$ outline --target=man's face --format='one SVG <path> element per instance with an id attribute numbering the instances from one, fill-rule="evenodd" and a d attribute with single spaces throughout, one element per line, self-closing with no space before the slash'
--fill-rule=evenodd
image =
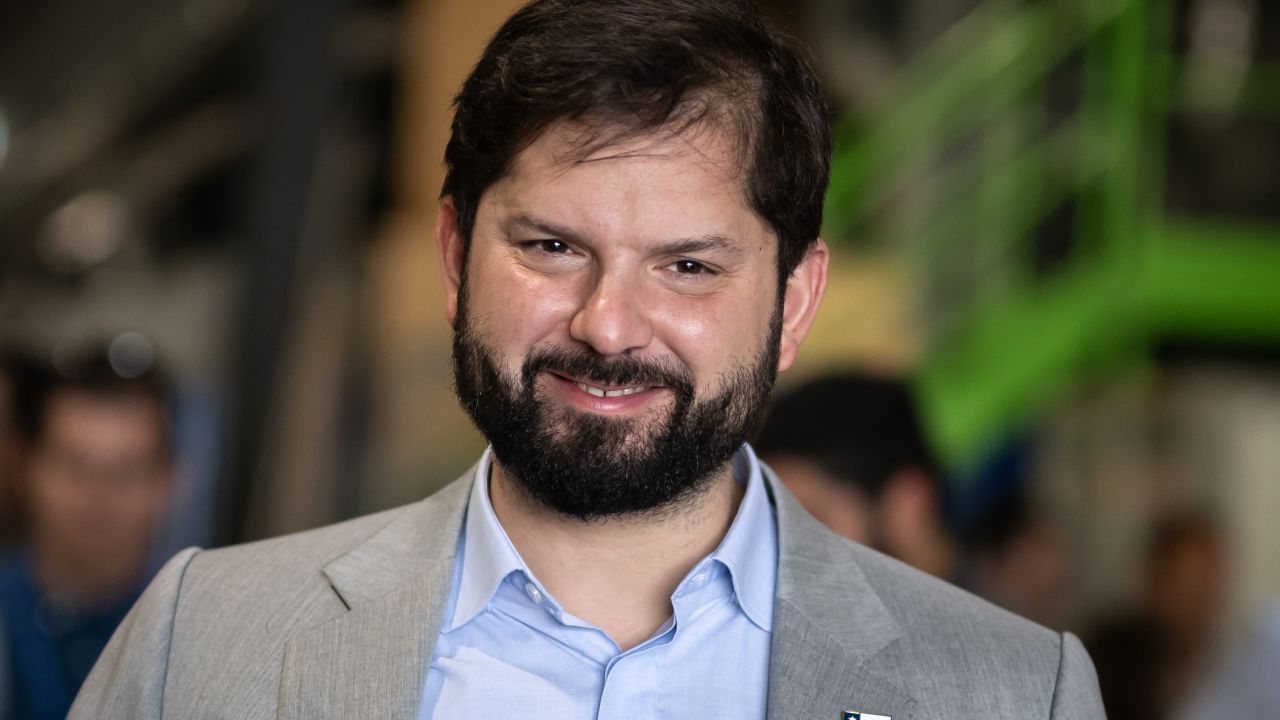
<path id="1" fill-rule="evenodd" d="M 830 472 L 820 463 L 798 454 L 786 453 L 763 457 L 800 503 L 818 520 L 838 535 L 862 544 L 884 550 L 873 501 L 852 483 Z"/>
<path id="2" fill-rule="evenodd" d="M 11 409 L 14 404 L 13 382 L 10 376 L 0 370 L 0 518 L 9 510 L 1 505 L 7 501 L 13 480 L 11 476 L 16 465 L 18 453 L 18 438 L 17 431 L 13 424 L 13 413 Z"/>
<path id="3" fill-rule="evenodd" d="M 784 302 L 779 302 L 775 236 L 746 205 L 736 151 L 720 132 L 699 128 L 675 137 L 660 134 L 617 143 L 581 157 L 572 125 L 556 124 L 516 157 L 509 173 L 485 193 L 479 205 L 464 275 L 461 244 L 451 206 L 446 202 L 438 231 L 449 296 L 448 317 L 455 327 L 456 380 L 462 402 L 492 444 L 499 462 L 535 499 L 567 515 L 584 518 L 628 514 L 666 508 L 688 496 L 724 465 L 757 422 L 777 371 L 790 365 L 811 317 L 825 277 L 825 250 L 819 246 L 788 285 Z"/>
<path id="4" fill-rule="evenodd" d="M 141 396 L 102 396 L 76 391 L 55 392 L 45 409 L 42 434 L 31 453 L 27 477 L 33 527 L 38 539 L 55 552 L 80 560 L 99 558 L 110 562 L 141 558 L 156 520 L 164 510 L 170 487 L 169 470 L 163 449 L 161 412 L 151 400 Z"/>

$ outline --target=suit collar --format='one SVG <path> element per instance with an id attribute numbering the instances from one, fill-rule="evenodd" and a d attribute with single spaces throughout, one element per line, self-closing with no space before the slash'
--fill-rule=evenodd
<path id="1" fill-rule="evenodd" d="M 777 510 L 780 542 L 777 600 L 788 605 L 808 619 L 822 624 L 833 637 L 841 638 L 840 643 L 852 657 L 870 657 L 902 635 L 902 628 L 870 583 L 856 557 L 857 546 L 829 531 L 804 510 L 769 468 L 766 475 L 770 492 Z"/>
<path id="2" fill-rule="evenodd" d="M 328 622 L 300 634 L 287 644 L 282 669 L 279 716 L 296 720 L 331 717 L 388 720 L 415 716 L 425 676 L 442 621 L 454 568 L 457 540 L 473 470 L 468 473 L 427 499 L 393 515 L 391 521 L 359 546 L 329 563 L 322 571 L 347 610 Z"/>
<path id="3" fill-rule="evenodd" d="M 362 544 L 326 565 L 323 572 L 342 601 L 350 608 L 360 606 L 412 581 L 425 567 L 437 563 L 452 564 L 456 556 L 456 543 L 461 526 L 466 499 L 474 474 L 474 467 L 448 486 L 424 500 L 410 506 Z"/>
<path id="4" fill-rule="evenodd" d="M 805 511 L 767 466 L 764 475 L 778 514 L 779 567 L 770 668 L 769 720 L 786 720 L 806 718 L 839 718 L 842 710 L 854 710 L 906 720 L 913 715 L 917 703 L 895 677 L 877 664 L 877 656 L 896 642 L 904 630 L 871 584 L 857 559 L 864 550 L 830 532 Z"/>

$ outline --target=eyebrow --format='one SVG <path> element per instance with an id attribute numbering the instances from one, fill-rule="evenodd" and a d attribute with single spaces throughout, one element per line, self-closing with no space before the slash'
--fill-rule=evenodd
<path id="1" fill-rule="evenodd" d="M 665 255 L 680 255 L 693 254 L 712 251 L 725 253 L 733 255 L 742 255 L 742 250 L 739 245 L 727 237 L 712 234 L 698 237 L 676 239 L 660 245 L 655 250 L 654 254 Z"/>
<path id="2" fill-rule="evenodd" d="M 709 234 L 701 236 L 675 239 L 662 243 L 652 250 L 654 255 L 681 255 L 712 251 L 741 256 L 743 250 L 737 242 L 725 236 L 716 234 Z M 524 212 L 511 218 L 507 223 L 508 227 L 518 226 L 544 233 L 553 237 L 579 242 L 583 239 L 582 235 L 566 227 L 545 221 Z"/>
<path id="3" fill-rule="evenodd" d="M 547 222 L 525 213 L 521 213 L 509 219 L 506 224 L 509 230 L 514 226 L 519 226 L 549 235 L 556 238 L 561 238 L 573 241 L 582 241 L 582 235 L 566 227 Z"/>

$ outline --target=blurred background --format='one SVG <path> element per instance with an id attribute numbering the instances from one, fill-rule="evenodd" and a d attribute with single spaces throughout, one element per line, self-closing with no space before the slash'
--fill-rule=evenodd
<path id="1" fill-rule="evenodd" d="M 859 538 L 911 560 L 894 533 L 936 539 L 916 563 L 1039 621 L 1083 634 L 1097 660 L 1113 718 L 1166 717 L 1212 691 L 1222 660 L 1265 633 L 1259 624 L 1280 593 L 1280 156 L 1280 4 L 1267 0 L 764 0 L 765 11 L 811 50 L 836 120 L 837 143 L 825 230 L 835 262 L 825 306 L 797 367 L 780 380 L 780 391 L 800 397 L 807 384 L 842 377 L 895 386 L 928 458 L 883 461 L 932 479 L 860 489 L 827 462 L 828 481 L 796 492 L 842 492 L 879 519 Z M 50 393 L 105 363 L 119 379 L 164 379 L 155 465 L 164 467 L 163 513 L 130 515 L 149 533 L 148 569 L 186 545 L 213 546 L 291 532 L 415 500 L 455 478 L 473 463 L 483 445 L 454 402 L 432 231 L 452 96 L 492 30 L 519 4 L 511 0 L 49 0 L 0 6 L 0 343 L 6 356 L 0 446 L 0 535 L 20 549 L 43 537 L 31 463 L 57 434 Z M 8 616 L 10 636 L 22 636 L 22 614 Z"/>

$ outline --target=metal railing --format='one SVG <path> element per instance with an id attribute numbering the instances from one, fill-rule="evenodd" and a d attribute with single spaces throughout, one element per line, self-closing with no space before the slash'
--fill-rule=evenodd
<path id="1" fill-rule="evenodd" d="M 960 467 L 1084 375 L 1121 370 L 1144 362 L 1154 341 L 1171 337 L 1280 347 L 1280 224 L 1236 217 L 1188 217 L 1165 207 L 1167 122 L 1174 113 L 1249 115 L 1280 120 L 1280 67 L 1251 63 L 1227 106 L 1180 91 L 1187 63 L 1171 51 L 1172 0 L 991 0 L 982 4 L 903 70 L 869 109 L 838 128 L 825 232 L 830 239 L 875 237 L 908 249 L 921 268 L 928 347 L 918 377 L 918 389 L 942 456 Z M 1035 262 L 1036 238 L 1055 237 L 1060 256 Z M 1061 85 L 1073 86 L 1063 108 Z"/>

